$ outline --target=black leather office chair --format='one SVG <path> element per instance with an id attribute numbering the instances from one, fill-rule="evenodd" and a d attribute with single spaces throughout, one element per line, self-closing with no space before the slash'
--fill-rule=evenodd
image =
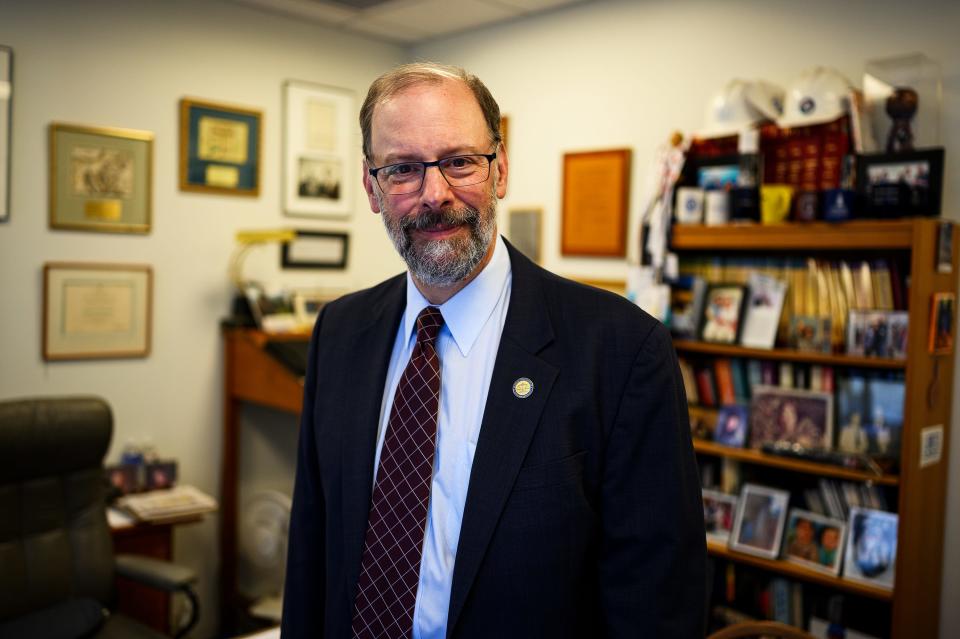
<path id="1" fill-rule="evenodd" d="M 146 557 L 114 556 L 111 536 L 106 519 L 104 476 L 102 462 L 112 435 L 112 414 L 106 402 L 96 397 L 26 399 L 0 402 L 0 616 L 0 639 L 159 638 L 160 634 L 121 615 L 109 612 L 114 601 L 114 576 L 119 574 L 171 593 L 183 592 L 190 601 L 191 619 L 176 636 L 184 636 L 197 621 L 198 606 L 191 586 L 196 578 L 191 570 Z"/>

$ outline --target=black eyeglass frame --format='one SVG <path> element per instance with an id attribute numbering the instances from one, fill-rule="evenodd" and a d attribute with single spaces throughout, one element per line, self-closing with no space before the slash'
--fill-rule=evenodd
<path id="1" fill-rule="evenodd" d="M 411 161 L 399 162 L 368 169 L 369 174 L 371 175 L 385 193 L 389 195 L 403 195 L 417 192 L 422 189 L 427 169 L 431 167 L 437 167 L 441 175 L 451 188 L 462 188 L 482 183 L 489 179 L 490 172 L 489 171 L 490 167 L 497 156 L 497 152 L 495 151 L 489 154 L 464 154 L 446 157 L 433 161 L 426 162 L 422 161 Z M 469 184 L 457 185 L 451 184 L 449 179 L 440 167 L 441 163 L 456 159 L 463 157 L 484 157 L 488 162 L 488 172 L 487 177 L 480 181 Z M 378 174 L 381 170 L 404 164 L 414 164 L 423 166 L 423 174 L 418 188 L 400 193 L 387 193 L 383 186 L 379 181 Z"/>

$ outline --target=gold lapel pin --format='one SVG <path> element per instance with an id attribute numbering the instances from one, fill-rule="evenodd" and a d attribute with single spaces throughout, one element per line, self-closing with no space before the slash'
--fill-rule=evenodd
<path id="1" fill-rule="evenodd" d="M 517 398 L 524 399 L 529 397 L 533 393 L 534 385 L 530 379 L 525 377 L 521 377 L 514 382 L 512 387 L 513 393 Z"/>

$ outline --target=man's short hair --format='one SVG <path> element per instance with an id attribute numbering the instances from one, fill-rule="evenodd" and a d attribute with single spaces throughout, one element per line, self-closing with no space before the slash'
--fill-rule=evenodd
<path id="1" fill-rule="evenodd" d="M 487 125 L 492 145 L 501 143 L 500 124 L 500 108 L 490 92 L 480 79 L 459 67 L 429 62 L 418 62 L 401 65 L 382 75 L 372 83 L 360 111 L 359 120 L 362 132 L 364 156 L 368 161 L 372 159 L 371 137 L 372 121 L 375 107 L 411 87 L 422 84 L 438 84 L 446 80 L 458 80 L 464 82 L 473 93 L 480 107 Z"/>

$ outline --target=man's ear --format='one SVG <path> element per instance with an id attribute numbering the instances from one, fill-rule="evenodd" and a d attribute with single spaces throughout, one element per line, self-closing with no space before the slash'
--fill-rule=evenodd
<path id="1" fill-rule="evenodd" d="M 376 214 L 381 213 L 378 199 L 375 192 L 374 178 L 369 173 L 370 166 L 365 158 L 362 163 L 362 178 L 364 189 L 367 194 L 370 207 L 372 212 Z"/>
<path id="2" fill-rule="evenodd" d="M 508 159 L 505 145 L 501 142 L 498 146 L 497 157 L 495 160 L 496 170 L 496 190 L 497 198 L 501 199 L 505 197 L 507 190 L 508 166 Z"/>

